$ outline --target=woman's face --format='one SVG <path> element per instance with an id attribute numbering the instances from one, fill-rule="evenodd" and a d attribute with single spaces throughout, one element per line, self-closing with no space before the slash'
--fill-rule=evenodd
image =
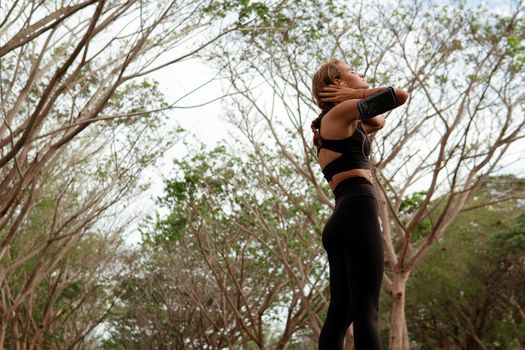
<path id="1" fill-rule="evenodd" d="M 365 79 L 363 74 L 354 72 L 351 67 L 344 63 L 340 63 L 339 66 L 341 75 L 341 79 L 336 79 L 335 83 L 344 85 L 343 82 L 350 88 L 359 89 L 364 89 L 369 88 L 369 86 Z"/>

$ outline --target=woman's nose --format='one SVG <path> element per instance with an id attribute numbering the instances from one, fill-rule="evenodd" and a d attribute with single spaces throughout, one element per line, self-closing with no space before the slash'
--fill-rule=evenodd
<path id="1" fill-rule="evenodd" d="M 359 76 L 362 78 L 364 78 L 364 74 L 363 73 L 359 73 Z"/>

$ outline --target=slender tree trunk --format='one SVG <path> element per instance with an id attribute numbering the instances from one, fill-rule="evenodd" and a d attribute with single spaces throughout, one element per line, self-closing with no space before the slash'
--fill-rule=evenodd
<path id="1" fill-rule="evenodd" d="M 389 334 L 389 350 L 408 350 L 409 348 L 408 335 L 405 318 L 405 296 L 406 283 L 410 272 L 394 272 L 393 285 L 393 301 L 391 315 L 391 326 Z"/>
<path id="2" fill-rule="evenodd" d="M 11 312 L 8 307 L 7 310 L 2 319 L 2 323 L 0 326 L 0 348 L 2 348 L 3 350 L 4 346 L 5 338 L 7 325 L 9 320 L 9 316 Z"/>

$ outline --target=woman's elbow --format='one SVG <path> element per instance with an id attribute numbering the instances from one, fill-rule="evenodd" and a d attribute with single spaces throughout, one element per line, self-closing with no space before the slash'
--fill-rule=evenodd
<path id="1" fill-rule="evenodd" d="M 409 96 L 409 94 L 405 91 L 401 89 L 395 89 L 396 98 L 398 102 L 398 106 L 402 105 L 403 104 L 408 100 Z"/>
<path id="2" fill-rule="evenodd" d="M 385 117 L 381 116 L 379 116 L 378 120 L 377 120 L 375 125 L 380 129 L 384 127 L 385 125 L 385 119 L 386 121 Z"/>
<path id="3" fill-rule="evenodd" d="M 373 130 L 376 131 L 384 127 L 385 123 L 385 117 L 381 116 L 383 115 L 379 115 L 365 120 L 363 120 L 363 123 L 367 125 L 368 127 L 376 129 L 377 130 Z"/>

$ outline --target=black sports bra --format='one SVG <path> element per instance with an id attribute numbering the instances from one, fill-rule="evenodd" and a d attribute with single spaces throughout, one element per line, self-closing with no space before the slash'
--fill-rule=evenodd
<path id="1" fill-rule="evenodd" d="M 318 147 L 317 154 L 319 154 L 321 148 L 329 149 L 343 154 L 333 160 L 322 169 L 324 176 L 327 181 L 331 181 L 332 177 L 336 174 L 340 172 L 358 168 L 370 169 L 369 157 L 370 153 L 370 143 L 364 130 L 361 125 L 360 119 L 356 129 L 352 135 L 344 139 L 336 139 L 338 140 L 320 138 L 320 146 Z M 319 128 L 319 137 L 320 135 L 320 126 Z"/>

